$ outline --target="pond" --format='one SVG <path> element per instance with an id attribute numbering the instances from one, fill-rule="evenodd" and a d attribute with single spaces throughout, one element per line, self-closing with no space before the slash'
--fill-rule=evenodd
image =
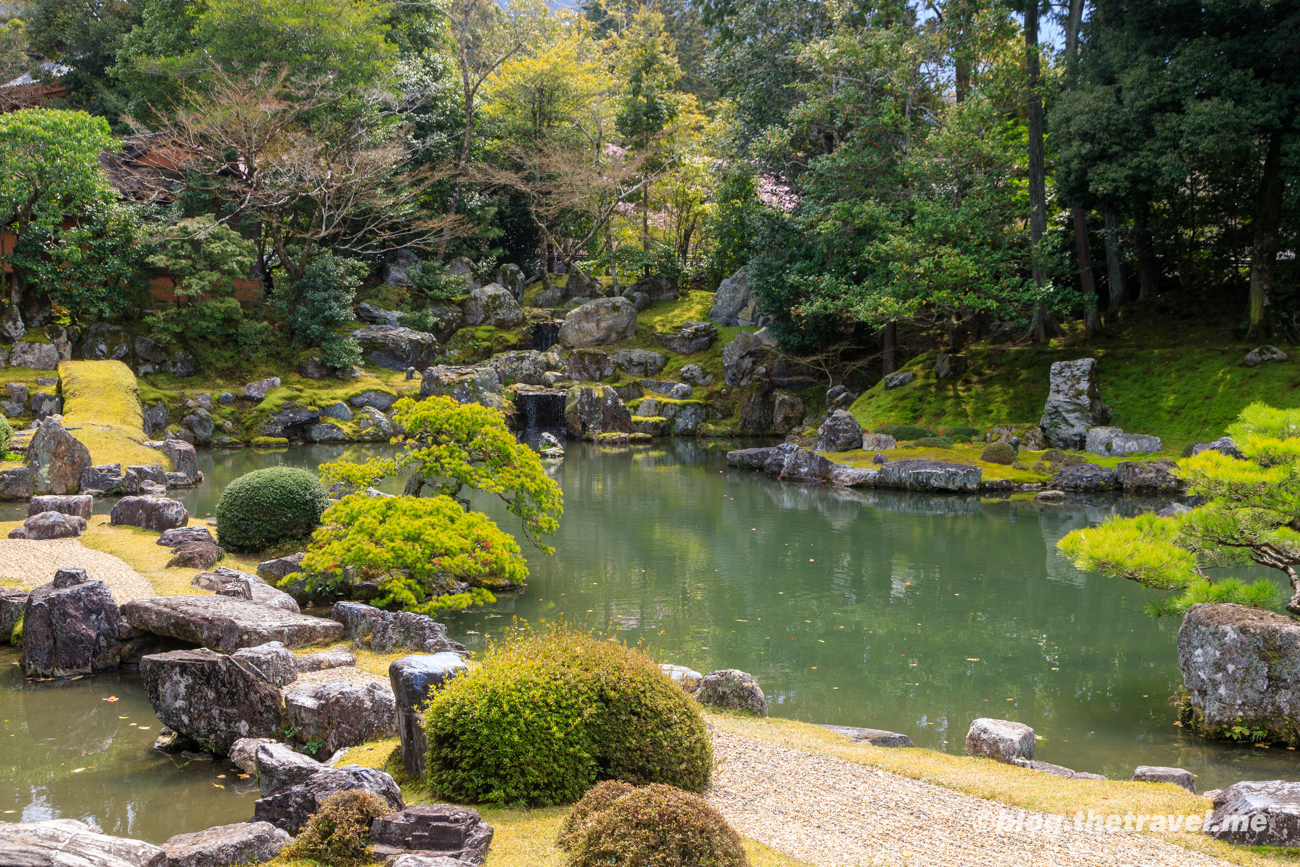
<path id="1" fill-rule="evenodd" d="M 1296 778 L 1296 758 L 1288 750 L 1222 746 L 1179 732 L 1170 698 L 1181 686 L 1176 651 L 1177 619 L 1152 620 L 1142 607 L 1160 595 L 1130 582 L 1080 573 L 1062 559 L 1054 544 L 1072 529 L 1151 505 L 1113 498 L 1066 506 L 785 484 L 725 466 L 726 442 L 671 441 L 614 451 L 570 442 L 566 459 L 551 468 L 565 492 L 565 512 L 552 556 L 528 551 L 531 576 L 526 591 L 486 608 L 444 616 L 452 635 L 479 652 L 518 617 L 538 625 L 562 619 L 606 631 L 698 671 L 735 667 L 755 674 L 769 697 L 773 715 L 818 723 L 884 728 L 908 734 L 918 746 L 961 754 L 968 723 L 978 715 L 1020 720 L 1040 734 L 1039 759 L 1124 780 L 1139 763 L 1190 768 L 1202 791 L 1242 779 Z M 0 821 L 10 809 L 30 818 L 64 814 L 149 840 L 251 816 L 252 789 L 220 765 L 169 759 L 147 749 L 158 729 L 134 675 L 62 684 L 25 684 L 2 657 L 6 680 L 0 686 Z M 303 446 L 275 452 L 199 452 L 205 485 L 179 494 L 195 516 L 213 515 L 221 487 L 239 475 L 270 463 L 309 467 L 341 457 L 357 459 L 391 447 Z M 519 526 L 496 502 L 478 497 L 475 502 L 511 532 Z"/>

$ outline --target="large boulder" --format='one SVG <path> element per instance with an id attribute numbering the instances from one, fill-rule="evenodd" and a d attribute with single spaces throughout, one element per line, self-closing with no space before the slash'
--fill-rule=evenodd
<path id="1" fill-rule="evenodd" d="M 193 445 L 178 439 L 167 439 L 161 447 L 161 452 L 170 461 L 173 472 L 181 474 L 194 483 L 202 478 L 197 466 L 197 454 Z"/>
<path id="2" fill-rule="evenodd" d="M 768 378 L 777 343 L 764 329 L 758 332 L 741 332 L 723 348 L 723 358 L 724 380 L 726 384 L 735 387 L 747 386 L 756 381 L 761 381 Z"/>
<path id="3" fill-rule="evenodd" d="M 39 586 L 29 594 L 24 605 L 22 645 L 20 664 L 26 676 L 46 678 L 78 676 L 118 668 L 123 651 L 122 641 L 128 637 L 127 625 L 105 581 L 91 579 L 82 568 L 59 568 L 52 582 Z"/>
<path id="4" fill-rule="evenodd" d="M 741 468 L 754 469 L 763 469 L 767 461 L 775 451 L 776 447 L 760 447 L 728 451 L 726 459 L 728 465 Z"/>
<path id="5" fill-rule="evenodd" d="M 78 517 L 88 520 L 92 517 L 93 503 L 93 496 L 83 494 L 81 495 L 53 495 L 35 496 L 29 501 L 27 513 L 29 517 L 45 512 L 57 512 L 65 515 Z"/>
<path id="6" fill-rule="evenodd" d="M 363 441 L 384 442 L 390 440 L 397 430 L 394 422 L 377 409 L 373 407 L 364 407 L 356 412 L 355 428 L 357 432 L 356 439 Z"/>
<path id="7" fill-rule="evenodd" d="M 783 481 L 808 482 L 824 482 L 829 480 L 831 471 L 832 463 L 825 458 L 796 444 L 786 443 L 774 448 L 763 466 L 764 472 L 777 477 Z"/>
<path id="8" fill-rule="evenodd" d="M 690 321 L 678 326 L 675 330 L 657 333 L 656 340 L 672 352 L 684 355 L 700 352 L 709 348 L 718 337 L 717 327 L 712 322 L 698 321 Z"/>
<path id="9" fill-rule="evenodd" d="M 25 465 L 0 471 L 0 501 L 24 500 L 32 496 L 35 490 L 35 484 L 32 472 Z"/>
<path id="10" fill-rule="evenodd" d="M 272 641 L 279 641 L 291 648 L 340 640 L 343 634 L 343 626 L 332 620 L 309 616 L 222 595 L 209 596 L 156 597 L 125 602 L 121 612 L 133 628 L 227 653 Z"/>
<path id="11" fill-rule="evenodd" d="M 429 616 L 400 611 L 392 613 L 361 602 L 336 602 L 331 610 L 330 618 L 339 623 L 343 636 L 360 646 L 377 653 L 386 653 L 402 649 L 430 653 L 454 652 L 465 655 L 466 651 L 462 645 L 448 638 L 445 626 Z"/>
<path id="12" fill-rule="evenodd" d="M 711 320 L 719 325 L 749 327 L 762 325 L 768 319 L 758 309 L 757 302 L 751 293 L 748 266 L 743 266 L 729 278 L 723 280 L 715 293 L 709 316 Z"/>
<path id="13" fill-rule="evenodd" d="M 1155 454 L 1163 448 L 1161 438 L 1150 435 L 1126 433 L 1118 427 L 1100 426 L 1087 429 L 1085 436 L 1085 450 L 1091 453 L 1106 456 L 1126 456 L 1132 454 Z"/>
<path id="14" fill-rule="evenodd" d="M 911 491 L 938 492 L 978 493 L 982 479 L 982 470 L 976 466 L 928 460 L 889 461 L 881 467 L 876 479 L 876 487 L 902 489 Z"/>
<path id="15" fill-rule="evenodd" d="M 600 350 L 590 349 L 579 349 L 573 351 L 569 356 L 566 363 L 565 372 L 569 379 L 579 382 L 597 382 L 612 376 L 615 372 L 616 368 L 614 360 L 610 355 Z"/>
<path id="16" fill-rule="evenodd" d="M 566 392 L 564 416 L 567 431 L 570 436 L 579 439 L 597 434 L 614 432 L 629 433 L 631 429 L 631 413 L 613 388 L 609 386 L 581 386 L 571 388 Z"/>
<path id="17" fill-rule="evenodd" d="M 474 865 L 483 865 L 494 832 L 475 809 L 447 804 L 410 806 L 372 821 L 370 840 L 374 854 L 380 858 L 394 858 L 405 855 L 417 854 L 429 857 L 443 857 Z"/>
<path id="18" fill-rule="evenodd" d="M 298 677 L 298 669 L 294 654 L 280 642 L 270 642 L 252 647 L 242 648 L 232 653 L 232 657 L 242 660 L 252 666 L 267 682 L 279 687 L 284 687 L 296 681 Z"/>
<path id="19" fill-rule="evenodd" d="M 254 807 L 254 821 L 268 821 L 292 834 L 297 834 L 310 818 L 327 799 L 343 791 L 362 790 L 382 798 L 394 810 L 402 810 L 404 805 L 399 788 L 391 776 L 380 770 L 350 765 L 339 768 L 324 768 L 301 783 L 274 792 L 256 801 Z"/>
<path id="20" fill-rule="evenodd" d="M 279 688 L 269 682 L 248 661 L 203 648 L 145 655 L 140 662 L 141 677 L 156 715 L 168 727 L 194 741 L 207 751 L 225 755 L 238 739 L 253 737 L 274 737 L 283 727 L 282 697 Z"/>
<path id="21" fill-rule="evenodd" d="M 633 303 L 621 297 L 609 298 L 600 298 L 586 303 L 568 313 L 559 333 L 559 340 L 565 347 L 580 348 L 617 343 L 632 337 L 636 332 L 637 310 Z"/>
<path id="22" fill-rule="evenodd" d="M 534 350 L 522 350 L 500 353 L 492 356 L 487 363 L 496 373 L 500 383 L 519 383 L 538 386 L 546 385 L 546 372 L 559 369 L 563 361 L 556 352 L 541 352 Z"/>
<path id="23" fill-rule="evenodd" d="M 1243 366 L 1250 367 L 1255 367 L 1267 362 L 1276 362 L 1285 361 L 1288 357 L 1286 353 L 1274 345 L 1265 345 L 1255 348 L 1247 353 L 1242 362 Z"/>
<path id="24" fill-rule="evenodd" d="M 1215 810 L 1204 826 L 1204 832 L 1214 838 L 1240 845 L 1286 847 L 1300 846 L 1300 783 L 1278 780 L 1268 781 L 1242 781 L 1222 790 L 1213 797 Z"/>
<path id="25" fill-rule="evenodd" d="M 319 742 L 328 755 L 340 749 L 395 735 L 396 705 L 393 692 L 386 684 L 376 681 L 360 684 L 341 679 L 331 679 L 319 684 L 300 683 L 287 691 L 284 696 L 286 715 L 295 737 L 302 743 Z"/>
<path id="26" fill-rule="evenodd" d="M 287 744 L 272 741 L 263 743 L 256 747 L 253 753 L 254 772 L 258 778 L 261 796 L 266 797 L 279 791 L 304 783 L 313 776 L 326 768 L 323 764 L 295 750 Z"/>
<path id="27" fill-rule="evenodd" d="M 1093 464 L 1079 464 L 1062 469 L 1053 479 L 1053 485 L 1063 490 L 1086 492 L 1094 492 L 1119 489 L 1121 484 L 1119 471 Z"/>
<path id="28" fill-rule="evenodd" d="M 1085 446 L 1087 429 L 1103 425 L 1109 420 L 1110 410 L 1099 397 L 1097 363 L 1095 359 L 1086 358 L 1073 361 L 1054 362 L 1051 367 L 1048 397 L 1039 423 L 1051 447 L 1063 449 L 1081 449 Z"/>
<path id="29" fill-rule="evenodd" d="M 462 404 L 475 403 L 504 411 L 506 407 L 502 394 L 503 388 L 496 372 L 491 366 L 461 366 L 439 365 L 425 370 L 422 376 L 420 392 L 421 399 L 436 395 L 452 397 Z"/>
<path id="30" fill-rule="evenodd" d="M 772 419 L 773 430 L 779 435 L 786 435 L 798 429 L 805 415 L 806 409 L 803 400 L 796 396 L 783 392 L 777 392 L 773 399 L 773 415 Z M 859 428 L 859 446 L 860 442 L 860 426 Z"/>
<path id="31" fill-rule="evenodd" d="M 45 540 L 71 538 L 76 538 L 83 533 L 87 525 L 86 519 L 48 510 L 28 517 L 21 526 L 8 534 L 9 539 Z"/>
<path id="32" fill-rule="evenodd" d="M 1221 736 L 1234 726 L 1263 730 L 1271 741 L 1300 746 L 1300 624 L 1290 617 L 1257 608 L 1230 604 L 1194 604 L 1186 612 L 1177 636 L 1179 663 L 1188 693 L 1191 728 L 1211 736 Z"/>
<path id="33" fill-rule="evenodd" d="M 396 703 L 396 723 L 402 749 L 403 764 L 408 775 L 414 779 L 423 779 L 425 775 L 428 745 L 420 712 L 436 690 L 454 678 L 468 672 L 468 666 L 458 653 L 444 653 L 405 656 L 389 665 L 389 676 Z"/>
<path id="34" fill-rule="evenodd" d="M 965 755 L 991 758 L 1003 763 L 1014 764 L 1018 759 L 1033 761 L 1035 754 L 1035 735 L 1033 729 L 1019 722 L 987 718 L 977 718 L 971 723 L 966 740 Z"/>
<path id="35" fill-rule="evenodd" d="M 225 554 L 224 549 L 214 544 L 205 542 L 195 542 L 181 545 L 174 549 L 174 553 L 166 564 L 166 568 L 178 568 L 211 569 Z"/>
<path id="36" fill-rule="evenodd" d="M 353 336 L 358 342 L 367 361 L 377 366 L 400 371 L 413 367 L 420 371 L 431 365 L 438 354 L 438 342 L 435 335 L 400 326 L 371 325 L 353 332 Z"/>
<path id="37" fill-rule="evenodd" d="M 68 433 L 58 421 L 52 418 L 48 418 L 41 422 L 26 451 L 26 467 L 32 474 L 35 492 L 39 494 L 65 494 L 78 492 L 83 470 L 92 464 L 90 454 L 86 446 Z"/>
<path id="38" fill-rule="evenodd" d="M 875 487 L 879 470 L 874 468 L 860 468 L 837 464 L 832 464 L 828 480 L 831 484 L 842 487 Z"/>
<path id="39" fill-rule="evenodd" d="M 80 489 L 83 494 L 100 496 L 110 494 L 135 493 L 125 490 L 128 485 L 128 476 L 120 463 L 115 463 L 87 467 L 83 470 L 80 482 Z M 138 489 L 138 477 L 134 483 Z"/>
<path id="40" fill-rule="evenodd" d="M 202 831 L 174 836 L 163 845 L 167 860 L 167 867 L 233 867 L 237 865 L 264 863 L 276 857 L 292 840 L 286 832 L 266 822 L 248 822 L 213 827 Z"/>
<path id="41" fill-rule="evenodd" d="M 726 710 L 744 710 L 762 717 L 768 714 L 768 701 L 754 676 L 739 670 L 729 669 L 727 670 L 715 670 L 704 676 L 695 695 L 701 705 Z"/>
<path id="42" fill-rule="evenodd" d="M 250 601 L 256 604 L 277 608 L 296 614 L 300 612 L 300 608 L 292 596 L 269 585 L 259 576 L 223 567 L 218 567 L 210 572 L 201 572 L 192 579 L 192 585 L 221 595 Z"/>
<path id="43" fill-rule="evenodd" d="M 484 286 L 472 289 L 467 299 L 462 306 L 465 326 L 485 325 L 505 329 L 514 328 L 522 324 L 525 318 L 523 310 L 512 293 L 498 283 L 491 283 Z"/>
<path id="44" fill-rule="evenodd" d="M 863 429 L 857 419 L 846 410 L 838 409 L 832 412 L 818 429 L 818 440 L 817 447 L 818 451 L 841 452 L 862 448 L 863 440 Z"/>
<path id="45" fill-rule="evenodd" d="M 1121 487 L 1126 491 L 1145 493 L 1175 494 L 1183 491 L 1187 484 L 1175 475 L 1176 461 L 1125 461 L 1117 464 Z"/>
<path id="46" fill-rule="evenodd" d="M 160 546 L 176 548 L 186 544 L 197 543 L 216 544 L 216 540 L 207 527 L 187 527 L 166 529 L 155 543 Z"/>
<path id="47" fill-rule="evenodd" d="M 188 513 L 183 504 L 176 500 L 157 496 L 134 496 L 121 498 L 113 507 L 110 513 L 110 523 L 115 526 L 120 525 L 136 526 L 157 532 L 186 526 L 189 518 Z"/>
<path id="48" fill-rule="evenodd" d="M 643 349 L 619 349 L 613 355 L 613 360 L 616 367 L 634 377 L 654 376 L 660 373 L 665 367 L 667 360 L 663 354 Z"/>
<path id="49" fill-rule="evenodd" d="M 245 397 L 252 400 L 259 401 L 263 400 L 270 391 L 281 386 L 281 379 L 278 377 L 273 377 L 246 384 L 243 389 Z"/>
<path id="50" fill-rule="evenodd" d="M 58 350 L 53 344 L 24 341 L 14 342 L 10 357 L 9 364 L 14 367 L 22 367 L 39 370 L 55 370 L 61 358 Z"/>
<path id="51" fill-rule="evenodd" d="M 164 849 L 144 842 L 108 835 L 70 818 L 41 821 L 20 823 L 0 823 L 0 862 L 9 867 L 168 867 Z"/>

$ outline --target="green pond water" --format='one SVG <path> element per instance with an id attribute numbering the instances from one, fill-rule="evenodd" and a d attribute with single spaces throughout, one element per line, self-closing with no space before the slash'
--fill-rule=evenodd
<path id="1" fill-rule="evenodd" d="M 697 669 L 738 668 L 754 673 L 767 693 L 773 715 L 816 723 L 876 727 L 907 733 L 917 745 L 960 754 L 970 721 L 980 715 L 1019 720 L 1037 731 L 1039 759 L 1126 780 L 1137 764 L 1176 765 L 1194 771 L 1201 791 L 1242 779 L 1297 779 L 1296 752 L 1212 744 L 1178 730 L 1169 700 L 1181 685 L 1176 653 L 1177 619 L 1150 619 L 1142 607 L 1159 595 L 1122 580 L 1082 574 L 1064 562 L 1054 545 L 1067 531 L 1153 504 L 1111 497 L 1063 506 L 785 484 L 725 466 L 726 443 L 667 442 L 618 452 L 574 443 L 551 471 L 564 488 L 565 510 L 553 557 L 529 551 L 531 575 L 526 591 L 482 610 L 445 615 L 451 634 L 476 651 L 518 617 L 536 624 L 563 620 L 613 632 L 669 661 Z M 0 820 L 69 816 L 147 840 L 250 817 L 255 792 L 227 766 L 169 758 L 148 749 L 158 727 L 136 678 L 127 674 L 56 684 L 23 684 L 11 656 L 0 658 Z M 312 467 L 323 461 L 374 454 L 377 448 L 312 446 L 273 452 L 199 453 L 205 486 L 179 495 L 199 518 L 213 513 L 220 490 L 232 478 L 270 463 Z M 518 523 L 494 502 L 481 498 L 475 503 L 512 531 Z"/>

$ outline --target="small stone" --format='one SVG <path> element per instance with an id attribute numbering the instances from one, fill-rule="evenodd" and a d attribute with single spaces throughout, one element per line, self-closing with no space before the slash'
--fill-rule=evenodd
<path id="1" fill-rule="evenodd" d="M 1281 362 L 1287 359 L 1287 354 L 1276 346 L 1266 345 L 1256 348 L 1247 353 L 1242 363 L 1245 367 L 1254 367 L 1267 362 Z"/>
<path id="2" fill-rule="evenodd" d="M 660 665 L 660 669 L 675 683 L 679 685 L 687 694 L 696 694 L 703 681 L 703 675 L 687 667 L 665 663 Z"/>
<path id="3" fill-rule="evenodd" d="M 1035 755 L 1035 738 L 1033 728 L 1018 722 L 986 718 L 978 718 L 972 722 L 966 740 L 966 755 L 991 758 L 1009 764 L 1016 759 L 1033 760 Z"/>
<path id="4" fill-rule="evenodd" d="M 817 727 L 847 736 L 860 743 L 867 743 L 873 746 L 885 748 L 913 748 L 913 742 L 907 735 L 888 731 L 868 728 L 828 725 L 820 725 Z"/>
<path id="5" fill-rule="evenodd" d="M 263 400 L 271 389 L 280 388 L 281 382 L 279 377 L 273 377 L 246 384 L 244 388 L 244 397 L 259 401 Z"/>
<path id="6" fill-rule="evenodd" d="M 914 381 L 916 377 L 916 373 L 910 370 L 897 372 L 886 375 L 883 379 L 883 385 L 886 390 L 896 389 L 907 385 Z"/>
<path id="7" fill-rule="evenodd" d="M 1130 781 L 1162 783 L 1171 783 L 1179 786 L 1193 793 L 1196 791 L 1194 779 L 1194 775 L 1189 771 L 1180 768 L 1143 765 L 1136 768 Z"/>

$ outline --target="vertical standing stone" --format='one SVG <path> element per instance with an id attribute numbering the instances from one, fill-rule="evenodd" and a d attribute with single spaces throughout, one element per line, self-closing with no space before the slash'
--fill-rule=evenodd
<path id="1" fill-rule="evenodd" d="M 450 652 L 428 655 L 412 655 L 398 659 L 390 665 L 389 674 L 397 705 L 397 726 L 402 748 L 403 762 L 407 774 L 416 779 L 425 777 L 428 746 L 420 712 L 435 690 L 468 670 L 467 664 L 458 654 Z"/>
<path id="2" fill-rule="evenodd" d="M 126 635 L 127 627 L 105 581 L 90 579 L 83 568 L 60 568 L 52 582 L 37 588 L 29 595 L 24 609 L 21 666 L 27 677 L 68 677 L 117 668 L 120 663 L 122 650 L 121 639 Z"/>

